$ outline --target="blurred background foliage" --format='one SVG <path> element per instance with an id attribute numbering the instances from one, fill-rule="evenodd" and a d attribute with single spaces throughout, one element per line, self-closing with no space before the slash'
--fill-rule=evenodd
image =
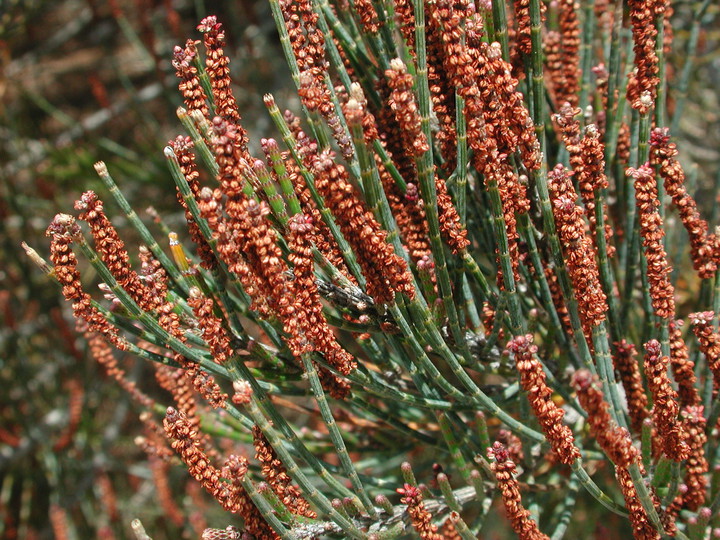
<path id="1" fill-rule="evenodd" d="M 174 110 L 181 104 L 171 60 L 173 47 L 199 35 L 194 28 L 206 14 L 215 13 L 229 27 L 227 48 L 241 108 L 247 125 L 266 133 L 271 127 L 261 100 L 263 92 L 272 91 L 290 101 L 285 88 L 290 80 L 267 6 L 262 2 L 144 1 L 66 0 L 62 1 L 0 0 L 0 299 L 0 538 L 118 538 L 131 537 L 130 520 L 140 517 L 155 538 L 199 537 L 207 522 L 205 494 L 191 488 L 185 506 L 177 509 L 183 520 L 166 520 L 146 454 L 132 442 L 140 433 L 138 417 L 126 396 L 87 353 L 87 345 L 76 332 L 57 288 L 28 259 L 19 245 L 23 240 L 46 256 L 45 228 L 55 212 L 67 211 L 85 189 L 96 189 L 106 198 L 92 165 L 104 159 L 143 220 L 153 223 L 145 209 L 152 204 L 171 227 L 182 222 L 162 151 L 167 141 L 182 131 Z M 173 493 L 186 493 L 187 472 L 177 468 L 168 478 Z M 152 372 L 139 363 L 129 370 L 133 380 L 152 379 Z M 129 233 L 115 208 L 107 208 L 119 229 Z"/>
<path id="2" fill-rule="evenodd" d="M 205 525 L 225 527 L 222 521 L 212 523 L 213 505 L 179 467 L 168 475 L 169 489 L 185 496 L 176 521 L 166 519 L 156 485 L 158 471 L 149 468 L 146 455 L 132 441 L 140 431 L 137 416 L 124 393 L 104 375 L 73 328 L 57 288 L 34 267 L 19 246 L 22 240 L 46 255 L 45 227 L 55 213 L 69 210 L 85 188 L 103 192 L 91 164 L 104 160 L 133 206 L 147 223 L 153 222 L 145 210 L 151 202 L 171 228 L 183 223 L 161 148 L 181 130 L 174 111 L 181 102 L 170 60 L 173 47 L 198 34 L 194 30 L 199 19 L 213 12 L 226 25 L 231 68 L 244 123 L 255 139 L 274 134 L 261 101 L 264 92 L 272 92 L 285 107 L 295 103 L 268 6 L 263 1 L 123 0 L 0 0 L 0 306 L 0 538 L 128 538 L 130 520 L 140 517 L 154 538 L 199 537 Z M 703 31 L 679 139 L 684 159 L 696 165 L 697 188 L 711 196 L 703 198 L 709 212 L 714 203 L 714 172 L 710 166 L 720 155 L 720 27 Z M 676 51 L 683 51 L 692 20 L 690 4 L 675 3 Z M 140 362 L 128 370 L 136 382 L 153 376 Z M 114 208 L 108 211 L 118 227 L 129 234 Z"/>

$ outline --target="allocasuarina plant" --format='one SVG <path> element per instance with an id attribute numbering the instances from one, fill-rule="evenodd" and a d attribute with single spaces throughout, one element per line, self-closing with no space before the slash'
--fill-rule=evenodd
<path id="1" fill-rule="evenodd" d="M 58 281 L 97 359 L 136 400 L 146 432 L 138 441 L 154 464 L 180 458 L 194 478 L 228 513 L 226 522 L 206 531 L 202 538 L 474 538 L 497 526 L 498 509 L 521 539 L 589 537 L 598 525 L 639 538 L 707 538 L 720 523 L 719 444 L 720 335 L 716 315 L 720 306 L 720 239 L 704 219 L 687 183 L 673 138 L 682 103 L 691 65 L 671 72 L 665 59 L 673 44 L 669 1 L 588 2 L 400 0 L 269 0 L 302 107 L 285 112 L 270 94 L 263 98 L 281 141 L 248 133 L 234 98 L 228 57 L 223 52 L 225 30 L 214 16 L 200 22 L 203 46 L 192 38 L 172 56 L 185 106 L 177 113 L 186 131 L 164 149 L 188 226 L 156 240 L 128 204 L 102 162 L 95 169 L 143 240 L 135 262 L 95 192 L 86 192 L 76 202 L 74 215 L 58 214 L 46 232 L 51 239 L 49 274 Z M 157 403 L 127 377 L 112 348 L 152 361 L 158 384 L 173 396 L 173 403 Z M 86 258 L 104 282 L 105 301 L 94 300 L 80 281 L 77 255 Z M 676 285 L 691 306 L 678 312 Z M 697 3 L 698 22 L 712 2 Z M 160 499 L 178 496 L 159 484 Z"/>

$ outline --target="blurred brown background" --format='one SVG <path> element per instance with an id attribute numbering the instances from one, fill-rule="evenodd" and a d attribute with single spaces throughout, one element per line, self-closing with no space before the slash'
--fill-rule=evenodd
<path id="1" fill-rule="evenodd" d="M 136 245 L 122 215 L 95 175 L 92 163 L 102 159 L 143 221 L 154 226 L 145 210 L 151 202 L 170 226 L 180 227 L 182 216 L 176 205 L 173 185 L 161 152 L 168 140 L 183 132 L 174 110 L 181 104 L 171 63 L 172 47 L 202 37 L 194 28 L 205 15 L 214 14 L 225 24 L 233 78 L 245 123 L 257 140 L 271 128 L 261 97 L 267 91 L 290 104 L 289 79 L 268 7 L 263 1 L 213 2 L 173 0 L 137 1 L 74 0 L 52 1 L 0 0 L 0 376 L 0 538 L 131 538 L 130 520 L 140 517 L 153 538 L 199 538 L 203 526 L 227 527 L 227 517 L 207 511 L 203 492 L 188 487 L 186 471 L 149 468 L 146 455 L 132 441 L 140 433 L 137 410 L 86 353 L 86 345 L 75 332 L 58 289 L 28 259 L 19 245 L 24 240 L 47 258 L 48 242 L 43 232 L 56 212 L 73 212 L 72 204 L 87 189 L 95 189 L 106 202 L 107 213 L 132 245 Z M 165 517 L 156 485 L 159 476 L 165 478 L 179 517 L 175 523 Z M 133 380 L 153 382 L 151 369 L 118 356 Z M 87 272 L 88 290 L 99 297 Z M 157 226 L 152 229 L 163 242 Z"/>

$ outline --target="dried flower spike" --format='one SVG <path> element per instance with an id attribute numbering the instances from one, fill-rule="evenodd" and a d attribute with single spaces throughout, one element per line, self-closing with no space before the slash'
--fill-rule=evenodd
<path id="1" fill-rule="evenodd" d="M 681 220 L 690 238 L 690 254 L 693 261 L 693 266 L 701 278 L 711 278 L 715 273 L 720 252 L 717 246 L 717 241 L 714 235 L 710 235 L 708 223 L 700 216 L 696 202 L 688 192 L 685 183 L 685 175 L 682 167 L 676 158 L 678 151 L 675 143 L 670 142 L 670 136 L 668 128 L 656 128 L 651 133 L 650 143 L 651 151 L 651 164 L 658 167 L 659 174 L 663 178 L 665 191 L 671 198 L 680 215 Z"/>
<path id="2" fill-rule="evenodd" d="M 517 336 L 508 343 L 507 349 L 514 354 L 517 368 L 520 373 L 522 387 L 527 393 L 530 404 L 550 445 L 563 464 L 570 465 L 581 456 L 579 449 L 575 446 L 572 431 L 569 427 L 563 424 L 564 412 L 552 400 L 552 390 L 547 386 L 546 377 L 542 366 L 536 356 L 537 348 L 533 343 L 532 335 L 528 334 L 524 336 Z"/>
<path id="3" fill-rule="evenodd" d="M 507 517 L 513 529 L 521 540 L 542 540 L 550 538 L 540 531 L 537 524 L 531 517 L 529 512 L 522 504 L 518 482 L 515 477 L 516 471 L 516 465 L 509 457 L 507 449 L 500 442 L 495 442 L 492 447 L 488 449 L 488 457 L 495 460 L 491 466 L 496 478 L 497 486 L 501 494 L 505 508 Z"/>
<path id="4" fill-rule="evenodd" d="M 442 536 L 437 533 L 437 526 L 432 523 L 432 516 L 425 508 L 421 491 L 418 487 L 405 483 L 403 488 L 398 488 L 397 492 L 402 495 L 401 502 L 407 505 L 407 512 L 409 513 L 412 525 L 415 530 L 423 540 L 442 540 Z"/>
<path id="5" fill-rule="evenodd" d="M 567 267 L 574 289 L 585 334 L 589 336 L 593 328 L 605 320 L 607 308 L 606 297 L 600 284 L 599 273 L 591 240 L 585 234 L 585 225 L 582 218 L 583 212 L 576 204 L 576 194 L 567 171 L 561 164 L 548 174 L 549 185 L 558 234 L 560 238 Z"/>
<path id="6" fill-rule="evenodd" d="M 650 295 L 655 313 L 658 317 L 668 320 L 673 319 L 675 314 L 674 288 L 670 282 L 669 275 L 672 270 L 667 261 L 667 256 L 663 244 L 663 238 L 665 234 L 662 224 L 662 219 L 658 211 L 660 203 L 653 169 L 648 165 L 644 165 L 636 169 L 628 169 L 627 174 L 635 180 L 636 201 L 640 225 L 640 233 L 643 239 L 642 243 L 647 263 L 647 278 L 649 283 Z"/>
<path id="7" fill-rule="evenodd" d="M 687 441 L 687 434 L 678 419 L 679 409 L 677 392 L 673 389 L 667 374 L 668 358 L 661 355 L 660 346 L 658 340 L 652 340 L 645 344 L 645 368 L 648 385 L 653 397 L 653 419 L 662 443 L 663 452 L 669 459 L 680 462 L 688 458 L 690 451 Z"/>
<path id="8" fill-rule="evenodd" d="M 575 372 L 572 379 L 572 383 L 577 392 L 579 401 L 583 408 L 588 414 L 588 422 L 592 433 L 599 445 L 617 467 L 625 469 L 639 460 L 639 452 L 632 444 L 630 435 L 626 429 L 618 426 L 609 415 L 609 404 L 605 401 L 602 391 L 599 387 L 599 380 L 586 369 L 582 369 Z"/>
<path id="9" fill-rule="evenodd" d="M 124 351 L 127 347 L 126 342 L 118 336 L 118 331 L 96 307 L 92 305 L 91 297 L 83 289 L 77 267 L 78 261 L 72 249 L 72 244 L 81 233 L 80 229 L 73 217 L 66 214 L 57 214 L 46 231 L 46 235 L 52 238 L 50 248 L 50 259 L 54 266 L 55 275 L 62 288 L 62 293 L 65 299 L 72 302 L 73 314 L 75 318 L 86 322 L 90 331 L 100 333 L 117 348 Z"/>

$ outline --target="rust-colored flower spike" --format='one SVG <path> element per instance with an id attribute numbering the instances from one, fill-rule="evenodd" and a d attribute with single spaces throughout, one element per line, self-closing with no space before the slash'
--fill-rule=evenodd
<path id="1" fill-rule="evenodd" d="M 627 98 L 633 108 L 642 114 L 647 114 L 655 100 L 657 86 L 659 82 L 658 73 L 658 58 L 655 52 L 657 30 L 655 24 L 655 11 L 652 0 L 628 0 L 628 5 L 634 44 L 634 59 L 635 69 L 632 74 L 627 90 Z"/>
<path id="2" fill-rule="evenodd" d="M 487 450 L 488 457 L 494 459 L 491 467 L 495 475 L 497 486 L 502 496 L 507 516 L 513 529 L 521 540 L 541 540 L 550 538 L 539 530 L 537 523 L 532 518 L 529 511 L 522 504 L 518 481 L 515 477 L 516 471 L 516 465 L 510 458 L 506 447 L 497 441 Z"/>
<path id="3" fill-rule="evenodd" d="M 239 124 L 241 120 L 236 100 L 232 91 L 229 64 L 229 59 L 225 54 L 223 48 L 225 44 L 225 34 L 222 24 L 218 22 L 216 16 L 208 16 L 201 21 L 197 28 L 202 33 L 206 50 L 206 69 L 211 85 L 215 107 L 215 114 L 232 123 Z M 247 143 L 247 134 L 241 129 L 241 135 L 237 142 L 243 149 Z"/>
<path id="4" fill-rule="evenodd" d="M 313 350 L 322 353 L 330 365 L 346 376 L 356 368 L 356 359 L 339 345 L 332 330 L 322 312 L 322 305 L 315 280 L 312 247 L 309 237 L 313 230 L 313 225 L 310 218 L 302 214 L 297 214 L 288 220 L 290 253 L 289 260 L 293 265 L 294 280 L 292 284 L 293 294 L 299 309 L 300 321 L 302 331 L 309 342 Z"/>
<path id="5" fill-rule="evenodd" d="M 569 163 L 570 167 L 573 171 L 577 171 L 581 169 L 583 165 L 583 160 L 580 151 L 580 141 L 581 139 L 579 118 L 583 111 L 578 107 L 572 107 L 569 102 L 565 102 L 561 105 L 557 114 L 553 115 L 553 119 L 557 124 L 564 143 L 569 155 Z"/>
<path id="6" fill-rule="evenodd" d="M 214 408 L 223 408 L 227 397 L 211 375 L 201 369 L 198 363 L 190 360 L 177 352 L 172 359 L 181 366 L 197 392 Z M 187 339 L 181 326 L 178 314 L 174 312 L 174 304 L 162 298 L 158 300 L 159 305 L 156 311 L 158 324 L 173 337 L 183 342 Z"/>
<path id="7" fill-rule="evenodd" d="M 524 166 L 530 170 L 536 170 L 540 168 L 542 160 L 539 142 L 535 133 L 533 121 L 527 108 L 524 103 L 524 97 L 517 87 L 518 83 L 517 79 L 513 78 L 511 72 L 512 66 L 503 59 L 501 45 L 497 42 L 492 43 L 481 43 L 479 61 L 485 59 L 487 63 L 485 70 L 487 77 L 483 77 L 478 83 L 482 96 L 489 90 L 495 94 L 496 103 L 499 107 L 497 120 L 493 120 L 491 113 L 495 105 L 492 101 L 490 105 L 485 107 L 485 117 L 486 123 L 498 142 L 498 149 L 501 153 L 509 155 L 518 150 Z"/>
<path id="8" fill-rule="evenodd" d="M 622 122 L 618 134 L 616 155 L 619 163 L 628 164 L 630 156 L 630 147 L 631 143 L 630 132 L 630 127 L 626 122 Z"/>
<path id="9" fill-rule="evenodd" d="M 292 513 L 313 519 L 317 517 L 316 512 L 311 509 L 307 501 L 303 498 L 299 489 L 292 484 L 292 480 L 282 463 L 258 426 L 254 426 L 252 432 L 256 458 L 260 462 L 262 475 L 278 498 Z"/>
<path id="10" fill-rule="evenodd" d="M 205 453 L 195 431 L 183 413 L 168 406 L 163 423 L 167 436 L 172 439 L 172 446 L 186 465 L 190 473 L 227 511 L 240 514 L 244 519 L 246 532 L 257 538 L 268 539 L 279 538 L 262 518 L 257 508 L 252 502 L 240 483 L 247 471 L 248 466 L 247 459 L 232 455 L 226 461 L 221 471 L 210 463 L 210 459 Z"/>
<path id="11" fill-rule="evenodd" d="M 432 516 L 428 510 L 424 506 L 422 494 L 419 488 L 405 482 L 403 488 L 398 488 L 397 492 L 402 495 L 401 502 L 407 505 L 407 510 L 410 517 L 413 528 L 423 540 L 442 540 L 443 537 L 437 533 L 437 526 L 432 523 Z"/>
<path id="12" fill-rule="evenodd" d="M 545 66 L 544 73 L 546 80 L 546 85 L 555 104 L 568 103 L 568 97 L 566 94 L 566 85 L 562 49 L 561 36 L 559 32 L 555 30 L 551 30 L 544 33 L 543 40 L 543 45 Z"/>
<path id="13" fill-rule="evenodd" d="M 202 337 L 209 347 L 215 362 L 219 364 L 225 363 L 232 355 L 232 351 L 230 345 L 230 340 L 220 319 L 213 314 L 214 304 L 212 299 L 203 295 L 201 291 L 196 287 L 192 287 L 189 292 L 188 304 L 192 309 L 202 331 Z"/>
<path id="14" fill-rule="evenodd" d="M 413 155 L 418 156 L 429 150 L 429 144 L 422 130 L 417 104 L 413 92 L 413 77 L 408 71 L 401 59 L 397 58 L 390 61 L 390 68 L 385 73 L 391 91 L 389 105 L 402 131 L 408 151 Z"/>
<path id="15" fill-rule="evenodd" d="M 604 63 L 601 62 L 595 66 L 593 66 L 591 70 L 595 77 L 596 94 L 599 95 L 602 105 L 601 110 L 596 111 L 597 125 L 598 129 L 603 136 L 606 129 L 606 116 L 605 109 L 607 108 L 608 96 L 609 74 L 608 70 Z"/>
<path id="16" fill-rule="evenodd" d="M 101 334 L 119 350 L 125 350 L 127 346 L 125 340 L 118 335 L 118 331 L 97 308 L 92 305 L 92 300 L 89 294 L 84 291 L 80 279 L 80 275 L 77 267 L 78 261 L 72 249 L 72 243 L 81 234 L 80 227 L 72 216 L 65 214 L 57 214 L 46 231 L 46 235 L 51 237 L 50 254 L 50 259 L 54 266 L 54 275 L 62 287 L 62 293 L 65 299 L 72 302 L 73 315 L 76 319 L 87 322 L 89 331 Z"/>
<path id="17" fill-rule="evenodd" d="M 201 187 L 199 181 L 199 173 L 197 169 L 193 153 L 194 144 L 189 136 L 179 136 L 168 143 L 177 158 L 181 171 L 189 186 L 194 197 L 198 198 Z M 178 189 L 177 192 L 177 198 L 185 210 L 185 216 L 188 226 L 188 231 L 193 242 L 195 243 L 203 268 L 211 270 L 217 267 L 217 261 L 211 248 L 202 234 L 198 225 L 195 221 Z"/>
<path id="18" fill-rule="evenodd" d="M 523 54 L 530 55 L 532 50 L 531 35 L 530 0 L 513 0 L 514 8 L 514 16 L 516 24 L 516 28 L 515 41 L 517 49 Z"/>
<path id="19" fill-rule="evenodd" d="M 681 413 L 683 424 L 689 436 L 688 441 L 690 452 L 685 465 L 685 472 L 684 483 L 688 489 L 682 495 L 682 502 L 690 511 L 696 511 L 705 504 L 709 482 L 708 474 L 709 468 L 705 453 L 705 446 L 707 442 L 706 427 L 707 421 L 704 415 L 704 409 L 702 405 L 685 407 Z"/>
<path id="20" fill-rule="evenodd" d="M 452 512 L 449 516 L 443 523 L 440 530 L 440 534 L 444 540 L 462 540 L 462 536 L 456 528 L 455 521 L 459 516 L 456 512 Z"/>
<path id="21" fill-rule="evenodd" d="M 300 52 L 297 56 L 299 66 L 301 71 L 309 68 L 318 74 L 324 71 L 328 68 L 328 64 L 325 54 L 325 37 L 318 25 L 319 16 L 316 12 L 310 0 L 283 0 L 279 3 L 285 14 L 285 9 L 288 4 L 294 4 L 296 12 L 298 15 L 305 33 L 305 39 L 301 43 Z"/>
<path id="22" fill-rule="evenodd" d="M 441 154 L 444 160 L 443 168 L 450 174 L 456 165 L 457 151 L 457 140 L 455 94 L 455 89 L 444 65 L 448 61 L 445 57 L 442 29 L 439 25 L 438 18 L 433 16 L 430 11 L 427 18 L 426 38 L 427 64 L 427 76 L 433 112 L 438 121 L 438 130 L 435 136 Z M 465 0 L 454 4 L 458 11 L 463 11 L 464 18 L 467 22 L 474 11 L 474 4 Z"/>
<path id="23" fill-rule="evenodd" d="M 678 391 L 681 409 L 687 406 L 692 406 L 699 405 L 701 401 L 696 382 L 695 368 L 695 364 L 690 358 L 687 346 L 682 334 L 682 321 L 676 320 L 671 320 L 669 326 L 670 360 L 674 378 L 678 386 Z"/>
<path id="24" fill-rule="evenodd" d="M 517 464 L 523 462 L 525 458 L 521 439 L 511 431 L 503 428 L 498 430 L 496 434 L 495 439 L 504 445 L 507 449 L 510 459 Z"/>
<path id="25" fill-rule="evenodd" d="M 579 402 L 588 415 L 588 421 L 591 433 L 605 453 L 618 468 L 626 468 L 637 462 L 640 456 L 639 451 L 633 445 L 629 432 L 616 424 L 609 414 L 609 405 L 605 400 L 601 389 L 599 380 L 586 369 L 580 369 L 573 374 L 572 383 L 577 392 Z"/>
<path id="26" fill-rule="evenodd" d="M 650 143 L 651 149 L 651 164 L 659 167 L 659 173 L 663 180 L 666 193 L 670 196 L 690 239 L 690 252 L 694 268 L 702 279 L 714 276 L 720 254 L 716 246 L 714 235 L 710 235 L 707 221 L 701 218 L 696 201 L 688 192 L 685 183 L 685 174 L 676 157 L 678 153 L 675 143 L 670 142 L 669 128 L 655 128 L 651 133 Z"/>
<path id="27" fill-rule="evenodd" d="M 563 70 L 563 77 L 565 85 L 561 90 L 560 103 L 568 101 L 572 107 L 577 106 L 579 98 L 580 82 L 580 26 L 577 14 L 580 5 L 574 0 L 558 0 L 558 7 L 560 39 L 562 48 L 561 59 Z"/>
<path id="28" fill-rule="evenodd" d="M 142 282 L 148 289 L 148 293 L 160 301 L 165 301 L 168 293 L 168 277 L 165 269 L 160 262 L 154 256 L 147 246 L 141 245 L 138 249 L 138 256 L 141 262 L 140 277 Z M 169 241 L 171 249 L 179 244 L 175 233 L 169 233 Z"/>
<path id="29" fill-rule="evenodd" d="M 184 413 L 168 406 L 163 423 L 167 436 L 172 439 L 172 447 L 179 455 L 188 468 L 191 476 L 202 483 L 203 487 L 227 510 L 235 510 L 236 498 L 231 486 L 221 480 L 221 472 L 210 463 L 210 459 L 204 450 L 195 427 L 188 419 Z"/>
<path id="30" fill-rule="evenodd" d="M 212 190 L 205 186 L 199 193 L 198 204 L 202 217 L 207 220 L 209 226 L 213 232 L 213 237 L 217 242 L 217 249 L 219 257 L 224 261 L 231 273 L 238 277 L 245 292 L 253 299 L 252 308 L 262 313 L 268 312 L 265 299 L 258 292 L 257 278 L 252 272 L 242 250 L 235 240 L 239 240 L 232 229 L 230 222 L 222 217 L 222 208 L 221 201 L 224 193 L 219 189 Z"/>
<path id="31" fill-rule="evenodd" d="M 408 181 L 417 182 L 417 168 L 412 150 L 406 150 L 406 143 L 407 139 L 402 132 L 392 110 L 389 106 L 383 106 L 374 112 L 377 125 L 377 130 L 388 154 L 392 159 L 401 176 Z M 383 77 L 378 81 L 377 90 L 380 98 L 384 104 L 388 103 L 391 90 L 388 84 L 387 78 Z"/>
<path id="32" fill-rule="evenodd" d="M 582 209 L 574 203 L 577 197 L 568 172 L 561 164 L 548 174 L 549 185 L 555 219 L 568 271 L 572 281 L 584 331 L 589 336 L 593 328 L 605 320 L 607 308 L 606 297 L 599 282 L 599 273 L 591 240 L 586 235 Z"/>
<path id="33" fill-rule="evenodd" d="M 555 269 L 553 266 L 544 266 L 544 273 L 550 289 L 552 300 L 564 330 L 568 336 L 573 336 L 573 331 L 569 313 Z"/>
<path id="34" fill-rule="evenodd" d="M 241 143 L 243 136 L 242 129 L 236 124 L 217 116 L 212 120 L 211 143 L 219 169 L 217 178 L 221 185 L 222 192 L 230 199 L 226 202 L 226 212 L 232 217 L 237 217 L 240 212 L 235 206 L 243 197 L 242 193 L 244 182 L 242 160 L 250 162 L 250 157 Z"/>
<path id="35" fill-rule="evenodd" d="M 49 518 L 54 536 L 57 540 L 70 540 L 71 537 L 69 531 L 68 518 L 66 510 L 56 503 L 51 503 L 49 510 Z"/>
<path id="36" fill-rule="evenodd" d="M 679 408 L 677 392 L 672 387 L 667 371 L 669 359 L 661 354 L 660 343 L 656 340 L 652 340 L 645 344 L 645 373 L 653 400 L 653 420 L 658 432 L 663 452 L 668 459 L 679 462 L 688 458 L 690 451 L 687 441 L 687 434 L 683 426 L 678 420 Z"/>
<path id="37" fill-rule="evenodd" d="M 643 246 L 647 263 L 647 276 L 653 309 L 658 317 L 668 320 L 674 318 L 675 314 L 674 288 L 668 276 L 672 270 L 667 261 L 667 255 L 663 245 L 664 230 L 661 217 L 658 211 L 660 205 L 654 171 L 650 166 L 646 164 L 636 169 L 628 169 L 627 174 L 635 180 L 636 201 Z"/>
<path id="38" fill-rule="evenodd" d="M 446 181 L 435 173 L 435 181 L 439 223 L 440 231 L 443 238 L 454 254 L 458 254 L 471 244 L 467 237 L 467 231 L 461 223 L 460 217 L 448 191 Z"/>
<path id="39" fill-rule="evenodd" d="M 332 212 L 343 234 L 354 249 L 367 282 L 368 292 L 378 303 L 389 303 L 393 301 L 395 292 L 402 292 L 412 298 L 415 293 L 411 275 L 405 261 L 393 251 L 393 247 L 386 241 L 387 233 L 382 230 L 370 211 L 365 208 L 349 181 L 347 172 L 343 166 L 334 162 L 330 151 L 325 151 L 314 158 L 313 171 L 316 177 L 316 187 L 323 196 L 328 207 Z"/>
<path id="40" fill-rule="evenodd" d="M 95 247 L 100 257 L 119 284 L 143 310 L 148 311 L 156 309 L 162 300 L 153 296 L 148 288 L 144 286 L 138 274 L 132 269 L 129 255 L 115 228 L 105 214 L 102 202 L 93 191 L 86 191 L 75 204 L 75 209 L 80 210 L 79 219 L 88 222 L 95 243 Z M 99 162 L 95 166 L 99 171 L 105 168 L 105 163 Z"/>
<path id="41" fill-rule="evenodd" d="M 715 389 L 720 388 L 720 334 L 714 330 L 713 321 L 715 314 L 711 311 L 694 313 L 689 315 L 693 331 L 698 341 L 700 349 L 706 357 L 706 361 L 713 375 Z"/>
<path id="42" fill-rule="evenodd" d="M 625 505 L 629 515 L 629 519 L 632 526 L 633 537 L 637 540 L 659 540 L 661 537 L 649 520 L 642 504 L 639 499 L 630 474 L 626 467 L 616 467 L 616 477 L 625 501 Z"/>
<path id="43" fill-rule="evenodd" d="M 224 408 L 228 396 L 222 390 L 215 380 L 213 376 L 200 368 L 199 364 L 189 361 L 180 354 L 174 356 L 175 361 L 182 366 L 183 366 L 196 391 L 215 409 Z"/>
<path id="44" fill-rule="evenodd" d="M 344 400 L 351 394 L 351 383 L 345 379 L 338 376 L 328 369 L 323 366 L 316 366 L 318 370 L 319 379 L 324 390 L 327 391 L 332 398 L 338 400 Z"/>
<path id="45" fill-rule="evenodd" d="M 609 186 L 605 173 L 604 146 L 600 138 L 600 132 L 595 124 L 586 126 L 583 138 L 579 141 L 579 151 L 582 164 L 576 172 L 576 176 L 581 196 L 585 206 L 585 210 L 590 226 L 593 242 L 596 243 L 596 215 L 595 192 L 599 190 L 606 190 Z M 607 257 L 611 258 L 615 252 L 615 248 L 611 242 L 613 234 L 608 217 L 607 206 L 603 204 L 602 212 L 605 226 L 604 230 Z"/>
<path id="46" fill-rule="evenodd" d="M 125 371 L 120 368 L 111 348 L 103 336 L 97 333 L 86 331 L 83 335 L 87 341 L 91 355 L 104 369 L 107 375 L 116 380 L 122 389 L 125 390 L 136 403 L 145 408 L 150 409 L 154 406 L 155 401 L 137 388 L 135 383 L 127 379 Z"/>
<path id="47" fill-rule="evenodd" d="M 375 35 L 378 33 L 380 26 L 380 22 L 371 0 L 356 0 L 353 6 L 359 17 L 360 23 L 364 31 L 368 35 Z"/>
<path id="48" fill-rule="evenodd" d="M 412 0 L 393 0 L 394 10 L 399 29 L 404 38 L 410 52 L 415 57 L 415 25 L 414 6 Z"/>
<path id="49" fill-rule="evenodd" d="M 552 390 L 547 386 L 546 377 L 541 364 L 536 355 L 538 348 L 533 343 L 533 338 L 531 334 L 513 337 L 507 345 L 507 350 L 513 353 L 523 389 L 527 392 L 528 401 L 551 447 L 563 464 L 570 465 L 581 456 L 579 449 L 575 446 L 572 431 L 569 427 L 563 424 L 564 411 L 552 401 Z"/>
<path id="50" fill-rule="evenodd" d="M 649 416 L 648 405 L 648 398 L 644 389 L 635 346 L 624 340 L 614 343 L 615 353 L 613 356 L 614 366 L 619 376 L 625 392 L 626 399 L 630 421 L 630 425 L 633 432 L 641 433 L 643 421 Z"/>
<path id="51" fill-rule="evenodd" d="M 298 94 L 303 105 L 310 111 L 318 111 L 324 116 L 329 112 L 328 108 L 332 109 L 332 104 L 329 98 L 329 91 L 325 83 L 323 78 L 317 76 L 311 69 L 303 70 L 299 75 L 299 80 L 300 86 L 298 90 Z"/>
<path id="52" fill-rule="evenodd" d="M 259 203 L 253 199 L 242 199 L 240 207 L 241 213 L 248 216 L 248 225 L 243 231 L 248 236 L 247 249 L 247 255 L 250 266 L 257 279 L 260 294 L 266 298 L 269 306 L 278 316 L 282 322 L 284 331 L 290 336 L 289 346 L 294 355 L 298 356 L 304 352 L 304 346 L 305 338 L 302 334 L 296 315 L 297 302 L 293 296 L 290 283 L 285 275 L 289 268 L 282 257 L 282 253 L 277 243 L 277 232 L 271 227 L 267 217 L 270 211 L 268 205 L 263 201 Z"/>
<path id="53" fill-rule="evenodd" d="M 179 90 L 183 97 L 185 105 L 189 111 L 198 110 L 206 119 L 209 115 L 209 111 L 207 105 L 207 97 L 200 82 L 196 68 L 193 61 L 197 55 L 197 41 L 191 40 L 187 40 L 185 47 L 176 46 L 173 51 L 173 56 L 172 65 L 176 70 L 176 76 L 181 80 L 178 84 Z"/>
<path id="54" fill-rule="evenodd" d="M 105 470 L 98 470 L 95 479 L 96 484 L 100 493 L 100 498 L 103 508 L 107 514 L 110 521 L 116 522 L 120 517 L 118 506 L 117 495 L 112 483 L 110 476 Z"/>
<path id="55" fill-rule="evenodd" d="M 200 418 L 197 409 L 197 401 L 192 382 L 192 376 L 187 370 L 177 369 L 167 366 L 156 366 L 155 377 L 160 387 L 170 393 L 174 399 L 176 408 L 183 413 L 200 440 L 206 451 L 212 457 L 217 457 L 218 453 L 212 444 L 210 437 L 205 433 L 200 430 Z"/>

